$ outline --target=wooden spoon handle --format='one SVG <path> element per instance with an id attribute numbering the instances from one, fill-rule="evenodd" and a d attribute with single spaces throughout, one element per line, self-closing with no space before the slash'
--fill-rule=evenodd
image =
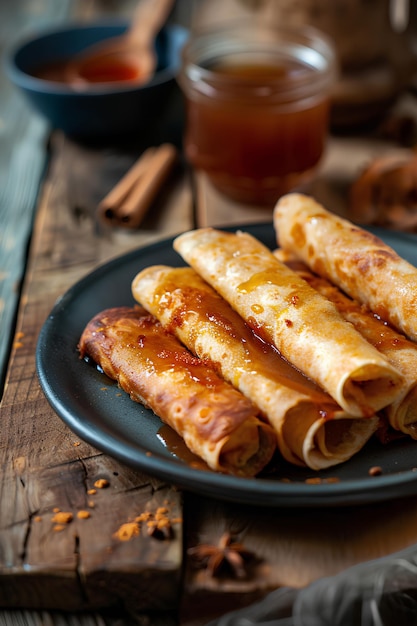
<path id="1" fill-rule="evenodd" d="M 131 25 L 127 34 L 130 43 L 136 47 L 143 47 L 148 46 L 153 43 L 155 36 L 165 22 L 173 5 L 173 0 L 141 0 L 138 5 L 134 13 Z"/>

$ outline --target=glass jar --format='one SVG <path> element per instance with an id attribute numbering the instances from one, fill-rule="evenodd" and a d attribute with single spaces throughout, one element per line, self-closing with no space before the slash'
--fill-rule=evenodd
<path id="1" fill-rule="evenodd" d="M 195 168 L 205 172 L 215 187 L 229 197 L 243 203 L 274 205 L 279 196 L 289 191 L 312 174 L 322 155 L 328 130 L 329 98 L 336 74 L 336 55 L 331 42 L 320 32 L 309 28 L 289 29 L 277 27 L 272 24 L 239 23 L 193 34 L 183 50 L 183 61 L 178 81 L 185 97 L 186 108 L 184 142 L 186 157 Z"/>

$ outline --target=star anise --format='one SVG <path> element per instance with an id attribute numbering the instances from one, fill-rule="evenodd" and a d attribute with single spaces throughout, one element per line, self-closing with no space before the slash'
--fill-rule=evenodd
<path id="1" fill-rule="evenodd" d="M 201 544 L 188 549 L 188 554 L 193 557 L 206 568 L 208 573 L 214 577 L 218 576 L 228 570 L 237 578 L 241 579 L 246 577 L 245 561 L 253 555 L 240 543 L 234 541 L 230 533 L 226 532 L 221 537 L 217 545 L 209 544 Z"/>

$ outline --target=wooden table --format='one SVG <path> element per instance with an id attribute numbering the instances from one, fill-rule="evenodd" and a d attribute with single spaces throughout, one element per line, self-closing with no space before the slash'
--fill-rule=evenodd
<path id="1" fill-rule="evenodd" d="M 10 353 L 3 344 L 6 375 L 0 411 L 1 428 L 0 541 L 0 622 L 5 623 L 104 624 L 103 615 L 115 623 L 197 626 L 207 623 L 210 618 L 258 599 L 281 586 L 300 588 L 324 576 L 331 576 L 355 564 L 395 552 L 417 542 L 417 502 L 415 497 L 367 506 L 324 509 L 259 508 L 212 500 L 180 489 L 128 467 L 77 438 L 51 408 L 40 387 L 35 368 L 35 353 L 38 334 L 55 302 L 79 279 L 109 260 L 137 248 L 199 225 L 235 225 L 270 220 L 270 210 L 237 205 L 220 196 L 203 177 L 193 175 L 182 160 L 138 230 L 104 228 L 97 223 L 96 206 L 143 149 L 138 137 L 127 144 L 88 144 L 74 141 L 55 130 L 49 137 L 47 166 L 36 198 L 33 227 L 21 289 L 14 293 L 18 303 L 17 317 L 9 316 L 11 332 Z M 346 210 L 346 190 L 356 174 L 374 156 L 397 146 L 374 133 L 369 136 L 331 137 L 325 157 L 311 189 L 329 208 L 343 214 Z M 195 567 L 187 549 L 199 543 L 217 543 L 224 532 L 232 532 L 258 557 L 248 579 L 216 578 Z M 167 506 L 174 533 L 168 540 L 159 540 L 144 531 L 123 542 L 117 532 L 144 512 Z M 417 101 L 408 93 L 397 107 L 417 116 Z M 73 520 L 58 527 L 54 520 L 57 511 L 71 513 Z M 21 255 L 27 247 L 24 236 L 18 244 Z M 31 219 L 31 206 L 25 208 L 27 225 Z M 106 489 L 95 486 L 99 479 L 106 480 Z M 177 141 L 176 134 L 161 138 Z M 90 516 L 76 517 L 81 510 Z"/>

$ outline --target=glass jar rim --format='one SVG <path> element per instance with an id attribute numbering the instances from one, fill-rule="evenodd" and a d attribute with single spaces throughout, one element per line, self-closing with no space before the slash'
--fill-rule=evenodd
<path id="1" fill-rule="evenodd" d="M 268 96 L 271 92 L 293 94 L 298 91 L 318 92 L 328 88 L 334 82 L 338 71 L 336 53 L 333 43 L 327 35 L 311 26 L 285 27 L 269 22 L 258 20 L 249 24 L 246 20 L 229 22 L 216 27 L 205 27 L 193 32 L 182 50 L 182 75 L 195 85 L 200 84 L 221 86 L 233 84 L 245 86 L 261 94 L 265 83 L 261 75 L 258 80 L 253 76 L 246 82 L 240 77 L 222 74 L 212 69 L 217 64 L 232 57 L 236 59 L 246 57 L 254 65 L 254 53 L 259 58 L 263 55 L 268 55 L 276 62 L 299 62 L 299 71 L 292 76 L 290 81 L 277 77 L 268 76 Z"/>

